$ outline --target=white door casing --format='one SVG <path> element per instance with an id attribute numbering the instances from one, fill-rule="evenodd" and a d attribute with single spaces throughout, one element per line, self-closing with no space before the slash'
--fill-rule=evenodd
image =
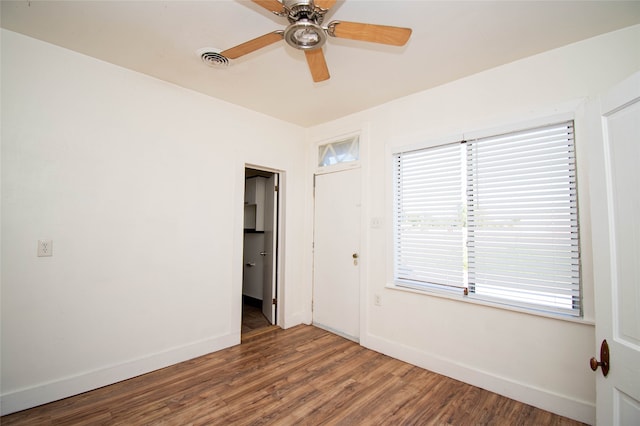
<path id="1" fill-rule="evenodd" d="M 360 259 L 361 209 L 361 173 L 359 167 L 331 173 L 315 175 L 314 249 L 313 296 L 313 323 L 318 326 L 337 333 L 353 340 L 359 341 L 360 329 Z"/>
<path id="2" fill-rule="evenodd" d="M 262 312 L 271 324 L 276 324 L 276 304 L 273 303 L 273 299 L 276 299 L 276 287 L 277 281 L 276 274 L 277 270 L 276 263 L 277 239 L 278 227 L 278 215 L 277 211 L 278 201 L 278 194 L 276 190 L 278 183 L 278 175 L 275 174 L 268 178 L 265 187 L 265 194 L 264 211 L 265 215 L 264 232 L 264 250 L 260 255 L 264 257 L 263 280 Z"/>
<path id="3" fill-rule="evenodd" d="M 602 144 L 599 151 L 595 153 L 590 169 L 593 234 L 593 250 L 596 320 L 594 357 L 599 362 L 601 342 L 606 339 L 608 343 L 610 358 L 608 374 L 605 378 L 600 367 L 596 372 L 596 416 L 598 425 L 640 425 L 640 73 L 636 73 L 606 93 L 601 99 Z"/>

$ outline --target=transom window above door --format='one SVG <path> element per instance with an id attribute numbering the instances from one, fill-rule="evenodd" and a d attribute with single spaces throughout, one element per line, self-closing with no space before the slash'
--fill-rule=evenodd
<path id="1" fill-rule="evenodd" d="M 318 167 L 324 167 L 333 166 L 339 164 L 358 161 L 360 157 L 359 148 L 359 136 L 354 136 L 347 139 L 340 140 L 321 145 L 318 148 Z"/>

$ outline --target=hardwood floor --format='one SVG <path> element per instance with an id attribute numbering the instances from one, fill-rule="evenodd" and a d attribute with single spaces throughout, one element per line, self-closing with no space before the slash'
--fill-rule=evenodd
<path id="1" fill-rule="evenodd" d="M 262 312 L 261 307 L 257 306 L 253 303 L 249 302 L 244 302 L 242 309 L 242 322 L 241 333 L 246 333 L 258 329 L 260 329 L 271 326 L 269 322 Z"/>
<path id="2" fill-rule="evenodd" d="M 126 425 L 156 424 L 173 425 L 447 425 L 575 425 L 579 423 L 439 375 L 366 349 L 353 342 L 311 326 L 298 326 L 287 330 L 274 328 L 243 340 L 242 344 L 106 387 L 1 418 L 1 425 L 87 425 L 91 424 Z"/>

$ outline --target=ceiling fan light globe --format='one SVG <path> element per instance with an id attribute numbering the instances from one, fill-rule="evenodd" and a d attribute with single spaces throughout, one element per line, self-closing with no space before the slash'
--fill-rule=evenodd
<path id="1" fill-rule="evenodd" d="M 296 40 L 300 43 L 306 45 L 313 45 L 317 44 L 320 40 L 319 35 L 314 31 L 304 28 L 306 29 L 299 29 L 294 32 L 293 37 Z"/>
<path id="2" fill-rule="evenodd" d="M 297 49 L 304 50 L 311 50 L 321 48 L 326 41 L 327 35 L 320 25 L 310 21 L 305 20 L 301 20 L 288 26 L 284 32 L 284 39 L 289 45 Z"/>

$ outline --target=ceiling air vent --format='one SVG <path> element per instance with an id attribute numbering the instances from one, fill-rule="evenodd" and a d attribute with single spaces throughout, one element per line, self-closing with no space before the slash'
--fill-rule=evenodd
<path id="1" fill-rule="evenodd" d="M 220 54 L 221 49 L 211 48 L 203 48 L 198 50 L 198 54 L 204 63 L 211 67 L 219 68 L 223 68 L 229 66 L 229 62 L 228 58 Z"/>

